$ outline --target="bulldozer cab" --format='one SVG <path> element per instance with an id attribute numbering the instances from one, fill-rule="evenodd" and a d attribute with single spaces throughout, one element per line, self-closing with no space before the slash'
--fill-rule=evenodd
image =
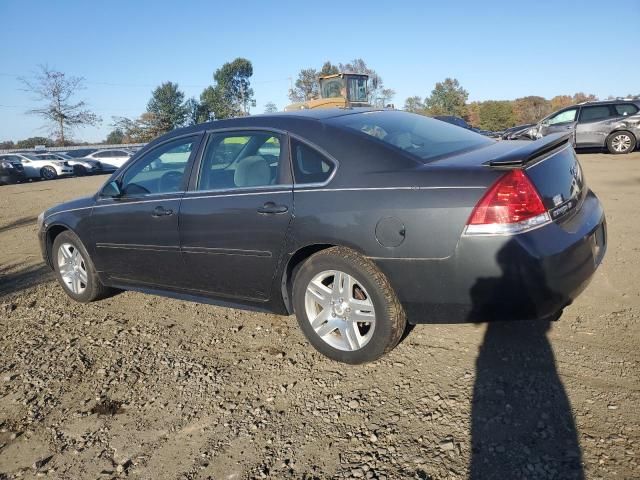
<path id="1" fill-rule="evenodd" d="M 366 74 L 341 73 L 337 74 L 319 76 L 320 93 L 319 98 L 308 100 L 304 102 L 291 104 L 285 107 L 285 111 L 292 111 L 304 109 L 329 108 L 369 107 L 367 86 L 368 78 Z"/>
<path id="2" fill-rule="evenodd" d="M 352 74 L 343 73 L 323 76 L 319 77 L 320 89 L 320 95 L 322 99 L 339 98 L 345 99 L 346 106 L 368 106 L 368 100 L 367 87 L 368 75 L 362 74 Z"/>

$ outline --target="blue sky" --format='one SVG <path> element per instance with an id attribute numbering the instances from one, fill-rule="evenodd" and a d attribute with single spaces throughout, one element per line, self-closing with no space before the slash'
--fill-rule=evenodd
<path id="1" fill-rule="evenodd" d="M 360 56 L 381 75 L 386 86 L 397 91 L 394 103 L 401 107 L 408 95 L 428 95 L 437 81 L 454 76 L 469 91 L 470 100 L 511 99 L 527 95 L 551 96 L 582 91 L 602 96 L 640 93 L 640 66 L 637 34 L 640 22 L 640 0 L 617 0 L 614 11 L 603 0 L 471 1 L 429 2 L 425 0 L 352 2 L 344 1 L 179 1 L 64 1 L 0 0 L 0 140 L 24 138 L 42 134 L 40 119 L 23 113 L 34 106 L 31 96 L 22 90 L 17 76 L 31 74 L 40 63 L 72 75 L 86 77 L 86 89 L 78 96 L 103 118 L 102 127 L 79 129 L 74 138 L 91 141 L 102 140 L 109 132 L 112 115 L 135 117 L 144 111 L 152 89 L 167 79 L 178 83 L 187 96 L 197 97 L 220 65 L 241 55 L 253 61 L 254 69 L 253 85 L 258 106 L 252 112 L 261 114 L 266 103 L 273 100 L 281 110 L 287 102 L 288 77 L 295 77 L 302 67 L 320 67 L 325 60 L 345 63 Z"/>

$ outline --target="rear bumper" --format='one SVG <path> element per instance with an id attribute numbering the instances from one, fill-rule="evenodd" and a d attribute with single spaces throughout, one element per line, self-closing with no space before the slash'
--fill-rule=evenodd
<path id="1" fill-rule="evenodd" d="M 580 211 L 570 219 L 561 223 L 555 223 L 521 234 L 509 236 L 462 236 L 453 255 L 444 259 L 423 260 L 379 259 L 374 260 L 390 280 L 407 312 L 409 323 L 452 323 L 506 320 L 540 319 L 552 316 L 571 303 L 586 287 L 604 256 L 606 249 L 606 220 L 600 203 L 593 193 L 589 192 Z"/>

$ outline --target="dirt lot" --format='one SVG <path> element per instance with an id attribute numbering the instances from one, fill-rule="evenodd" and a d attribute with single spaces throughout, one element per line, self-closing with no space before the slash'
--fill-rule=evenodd
<path id="1" fill-rule="evenodd" d="M 566 311 L 559 322 L 478 325 L 418 326 L 393 353 L 373 364 L 353 368 L 326 360 L 310 348 L 292 318 L 225 309 L 127 292 L 90 305 L 72 304 L 42 265 L 35 236 L 35 217 L 48 206 L 96 190 L 106 177 L 82 178 L 0 187 L 0 470 L 0 479 L 41 476 L 52 478 L 306 478 L 498 478 L 502 480 L 521 478 L 640 478 L 640 275 L 640 152 L 619 158 L 603 154 L 580 154 L 587 180 L 606 206 L 610 242 L 604 264 L 585 293 Z"/>

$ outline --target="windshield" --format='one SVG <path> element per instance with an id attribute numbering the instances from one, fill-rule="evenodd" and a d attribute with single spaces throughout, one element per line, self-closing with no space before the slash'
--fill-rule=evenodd
<path id="1" fill-rule="evenodd" d="M 348 79 L 350 102 L 367 102 L 367 90 L 366 86 L 367 82 L 366 78 L 350 78 Z"/>
<path id="2" fill-rule="evenodd" d="M 326 79 L 321 81 L 321 85 L 322 93 L 321 91 L 322 98 L 333 98 L 344 97 L 344 89 L 343 80 L 339 78 L 335 78 L 331 79 Z"/>
<path id="3" fill-rule="evenodd" d="M 432 119 L 421 115 L 398 111 L 373 111 L 336 117 L 329 120 L 333 124 L 349 128 L 370 136 L 384 143 L 400 149 L 413 155 L 424 161 L 431 160 L 435 158 L 477 148 L 495 142 L 490 139 L 474 132 L 437 120 Z"/>

